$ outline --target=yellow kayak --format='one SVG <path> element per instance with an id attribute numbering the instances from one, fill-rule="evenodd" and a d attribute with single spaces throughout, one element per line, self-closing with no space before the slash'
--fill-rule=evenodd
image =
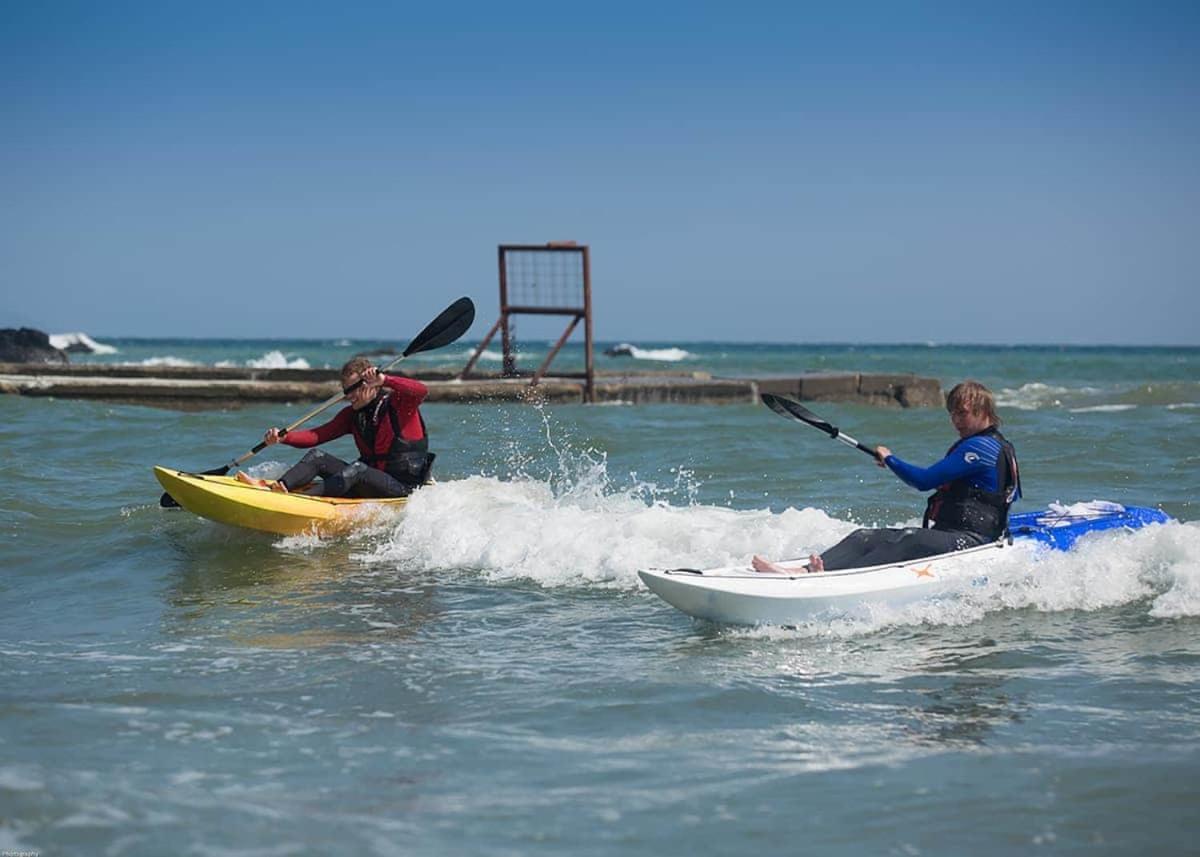
<path id="1" fill-rule="evenodd" d="M 166 492 L 188 511 L 217 522 L 282 535 L 313 534 L 325 536 L 343 534 L 366 522 L 383 510 L 395 511 L 403 508 L 408 498 L 363 499 L 318 497 L 272 491 L 267 488 L 244 484 L 229 476 L 197 475 L 156 465 L 154 474 Z"/>

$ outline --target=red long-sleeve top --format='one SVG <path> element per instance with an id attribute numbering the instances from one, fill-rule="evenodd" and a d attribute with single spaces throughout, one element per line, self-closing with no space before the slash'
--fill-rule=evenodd
<path id="1" fill-rule="evenodd" d="M 353 434 L 360 455 L 367 456 L 374 455 L 379 456 L 374 466 L 380 469 L 386 469 L 386 456 L 390 449 L 393 438 L 392 424 L 384 408 L 378 411 L 373 450 L 369 448 L 366 441 L 356 430 L 355 410 L 348 405 L 338 412 L 330 421 L 313 429 L 289 431 L 281 441 L 296 448 L 308 448 L 348 434 Z M 427 395 L 429 389 L 422 383 L 413 379 L 385 375 L 383 385 L 391 391 L 387 394 L 388 402 L 383 408 L 391 407 L 396 411 L 403 441 L 417 441 L 425 437 L 418 407 Z M 369 418 L 377 403 L 373 402 L 363 408 Z"/>

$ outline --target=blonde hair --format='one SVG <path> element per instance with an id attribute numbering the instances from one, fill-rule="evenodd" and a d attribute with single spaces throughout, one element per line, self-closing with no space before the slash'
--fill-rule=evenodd
<path id="1" fill-rule="evenodd" d="M 956 385 L 947 396 L 946 407 L 948 412 L 953 413 L 957 410 L 964 409 L 976 414 L 980 414 L 986 417 L 992 425 L 999 425 L 1001 421 L 996 411 L 994 398 L 992 393 L 985 385 L 973 380 L 966 380 Z"/>
<path id="2" fill-rule="evenodd" d="M 351 359 L 344 364 L 340 372 L 341 378 L 344 380 L 353 375 L 361 375 L 374 364 L 366 357 L 358 356 Z"/>

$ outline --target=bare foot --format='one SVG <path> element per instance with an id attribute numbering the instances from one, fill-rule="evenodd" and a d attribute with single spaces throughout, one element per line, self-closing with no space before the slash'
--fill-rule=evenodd
<path id="1" fill-rule="evenodd" d="M 238 482 L 255 487 L 264 488 L 268 487 L 267 480 L 256 478 L 249 475 L 242 471 L 238 471 L 235 475 L 235 478 Z"/>
<path id="2" fill-rule="evenodd" d="M 265 488 L 277 492 L 288 493 L 288 489 L 282 482 L 274 480 L 268 480 L 252 477 L 242 471 L 238 471 L 235 475 L 235 479 L 244 484 L 259 488 Z"/>
<path id="3" fill-rule="evenodd" d="M 752 557 L 751 565 L 754 570 L 761 573 L 770 573 L 791 574 L 799 572 L 807 573 L 824 571 L 824 565 L 822 557 L 818 554 L 811 554 L 808 564 L 789 566 L 772 562 L 758 555 Z"/>
<path id="4" fill-rule="evenodd" d="M 772 562 L 758 555 L 753 555 L 751 565 L 754 570 L 761 573 L 775 573 L 784 574 L 791 573 L 792 570 L 780 564 Z"/>

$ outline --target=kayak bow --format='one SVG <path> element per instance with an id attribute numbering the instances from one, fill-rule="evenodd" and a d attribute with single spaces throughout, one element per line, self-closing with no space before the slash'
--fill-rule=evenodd
<path id="1" fill-rule="evenodd" d="M 329 498 L 279 492 L 242 483 L 229 476 L 199 475 L 157 466 L 153 472 L 165 491 L 187 510 L 199 516 L 225 524 L 281 535 L 313 534 L 325 536 L 342 534 L 362 525 L 383 510 L 402 510 L 408 498 L 361 499 L 351 498 Z"/>

